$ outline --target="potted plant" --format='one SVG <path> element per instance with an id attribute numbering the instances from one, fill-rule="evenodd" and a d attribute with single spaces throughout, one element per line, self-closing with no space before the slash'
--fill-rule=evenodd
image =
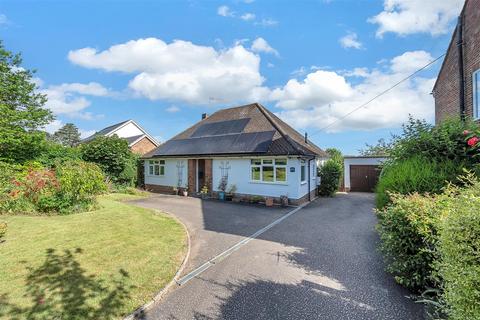
<path id="1" fill-rule="evenodd" d="M 205 185 L 204 185 L 201 190 L 200 192 L 202 200 L 203 199 L 207 199 L 209 190 L 208 191 L 208 187 Z"/>
<path id="2" fill-rule="evenodd" d="M 265 197 L 265 205 L 268 207 L 272 207 L 274 203 L 273 199 L 274 200 L 272 197 Z"/>
<path id="3" fill-rule="evenodd" d="M 228 201 L 232 201 L 234 196 L 237 189 L 236 185 L 234 184 L 232 185 L 231 185 L 226 194 L 226 200 Z"/>
<path id="4" fill-rule="evenodd" d="M 225 199 L 225 193 L 227 186 L 227 181 L 223 176 L 222 179 L 221 179 L 218 187 L 219 191 L 218 194 L 219 200 L 224 201 Z"/>
<path id="5" fill-rule="evenodd" d="M 185 187 L 182 191 L 183 196 L 186 197 L 188 196 L 188 191 Z"/>
<path id="6" fill-rule="evenodd" d="M 280 201 L 282 206 L 284 207 L 288 206 L 288 197 L 287 195 L 284 195 L 280 196 Z"/>

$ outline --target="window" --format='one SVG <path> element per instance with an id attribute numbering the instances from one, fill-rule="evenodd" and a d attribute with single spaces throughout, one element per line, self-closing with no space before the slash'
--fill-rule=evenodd
<path id="1" fill-rule="evenodd" d="M 301 182 L 305 182 L 306 180 L 306 165 L 304 160 L 301 160 L 301 166 L 300 170 L 301 176 Z"/>
<path id="2" fill-rule="evenodd" d="M 287 182 L 287 159 L 283 158 L 281 159 L 251 159 L 251 181 L 272 182 Z"/>
<path id="3" fill-rule="evenodd" d="M 480 119 L 480 69 L 478 69 L 478 70 L 474 72 L 472 78 L 473 76 L 473 118 L 476 119 Z"/>
<path id="4" fill-rule="evenodd" d="M 165 173 L 165 160 L 149 160 L 149 166 L 148 171 L 149 175 L 156 176 L 163 176 Z"/>

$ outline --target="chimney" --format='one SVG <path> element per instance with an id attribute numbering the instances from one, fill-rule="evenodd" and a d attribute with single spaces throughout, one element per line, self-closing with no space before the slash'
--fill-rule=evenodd
<path id="1" fill-rule="evenodd" d="M 202 113 L 201 119 L 203 120 L 207 118 L 208 117 L 207 113 Z"/>
<path id="2" fill-rule="evenodd" d="M 305 133 L 305 143 L 309 144 L 308 143 L 308 135 L 306 131 Z"/>

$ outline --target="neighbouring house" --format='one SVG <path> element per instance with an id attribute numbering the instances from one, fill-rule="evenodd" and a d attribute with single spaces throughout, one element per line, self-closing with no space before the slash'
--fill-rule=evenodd
<path id="1" fill-rule="evenodd" d="M 478 120 L 480 119 L 480 0 L 466 0 L 460 15 L 437 79 L 433 89 L 433 95 L 435 99 L 435 122 L 438 123 L 444 119 L 453 116 L 466 116 Z"/>
<path id="2" fill-rule="evenodd" d="M 316 196 L 317 184 L 317 160 L 328 157 L 326 153 L 260 104 L 255 103 L 247 105 L 220 110 L 209 116 L 203 113 L 201 121 L 167 141 L 143 157 L 145 161 L 145 188 L 152 192 L 171 193 L 176 188 L 186 188 L 191 196 L 198 194 L 205 185 L 214 197 L 221 190 L 220 185 L 224 183 L 227 193 L 234 185 L 236 197 L 248 200 L 254 196 L 271 197 L 278 202 L 282 196 L 287 196 L 291 203 L 298 204 L 312 199 Z"/>
<path id="3" fill-rule="evenodd" d="M 131 151 L 142 155 L 147 153 L 159 146 L 158 142 L 133 120 L 127 120 L 122 122 L 121 122 L 105 128 L 86 138 L 81 141 L 81 143 L 85 143 L 90 141 L 94 139 L 99 136 L 111 136 L 116 135 L 121 138 L 124 138 L 128 143 Z"/>
<path id="4" fill-rule="evenodd" d="M 382 156 L 344 156 L 344 175 L 343 173 L 344 180 L 343 184 L 346 192 L 354 191 L 357 192 L 373 192 L 378 181 L 381 170 L 382 163 L 386 161 L 388 157 Z"/>

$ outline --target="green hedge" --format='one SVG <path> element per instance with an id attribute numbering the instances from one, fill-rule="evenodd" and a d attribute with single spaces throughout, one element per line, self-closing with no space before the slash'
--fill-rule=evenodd
<path id="1" fill-rule="evenodd" d="M 458 195 L 452 197 L 447 211 L 439 225 L 439 232 L 438 251 L 440 256 L 439 265 L 439 275 L 443 280 L 444 293 L 443 297 L 446 303 L 449 319 L 459 320 L 468 319 L 480 319 L 480 183 L 476 182 L 473 186 L 462 190 Z"/>
<path id="2" fill-rule="evenodd" d="M 384 256 L 387 264 L 387 270 L 394 275 L 397 282 L 415 292 L 419 293 L 434 285 L 432 274 L 436 257 L 435 247 L 436 243 L 436 222 L 439 217 L 438 209 L 441 201 L 433 196 L 422 196 L 416 193 L 411 195 L 406 195 L 393 194 L 389 205 L 381 211 L 376 211 L 379 221 L 377 227 L 381 240 L 380 249 Z"/>
<path id="3" fill-rule="evenodd" d="M 451 181 L 456 181 L 456 177 L 463 172 L 463 166 L 450 160 L 446 159 L 443 161 L 432 161 L 420 156 L 415 156 L 408 159 L 385 164 L 382 170 L 379 181 L 376 187 L 376 203 L 378 210 L 384 207 L 391 201 L 389 193 L 409 194 L 414 192 L 421 193 L 441 193 L 443 188 Z"/>

